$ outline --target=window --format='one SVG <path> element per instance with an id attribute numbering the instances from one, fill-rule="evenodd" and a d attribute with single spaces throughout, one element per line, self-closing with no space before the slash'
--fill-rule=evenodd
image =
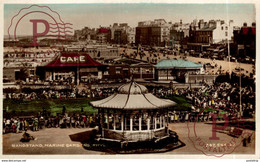
<path id="1" fill-rule="evenodd" d="M 228 26 L 226 26 L 226 30 L 228 30 Z"/>
<path id="2" fill-rule="evenodd" d="M 221 30 L 223 30 L 223 26 L 222 25 Z"/>
<path id="3" fill-rule="evenodd" d="M 228 32 L 225 32 L 225 36 L 228 36 Z"/>
<path id="4" fill-rule="evenodd" d="M 34 70 L 30 70 L 30 75 L 34 75 Z"/>
<path id="5" fill-rule="evenodd" d="M 116 74 L 120 74 L 121 72 L 121 67 L 116 67 Z"/>

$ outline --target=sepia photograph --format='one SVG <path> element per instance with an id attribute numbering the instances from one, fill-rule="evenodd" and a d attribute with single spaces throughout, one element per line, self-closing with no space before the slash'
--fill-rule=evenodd
<path id="1" fill-rule="evenodd" d="M 2 155 L 117 155 L 155 155 L 163 158 L 167 155 L 202 155 L 206 158 L 220 158 L 232 155 L 257 155 L 256 104 L 256 4 L 252 3 L 109 3 L 39 3 L 35 4 L 31 3 L 3 3 L 2 94 Z"/>

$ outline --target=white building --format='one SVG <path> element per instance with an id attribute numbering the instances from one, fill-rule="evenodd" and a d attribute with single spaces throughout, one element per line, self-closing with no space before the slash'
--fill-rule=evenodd
<path id="1" fill-rule="evenodd" d="M 189 35 L 190 23 L 183 23 L 181 19 L 180 22 L 177 22 L 172 25 L 171 30 L 175 30 L 179 32 L 184 32 L 184 37 L 189 37 Z"/>
<path id="2" fill-rule="evenodd" d="M 127 31 L 127 42 L 131 44 L 134 44 L 135 42 L 135 35 L 136 31 L 135 33 L 135 28 L 128 28 Z"/>
<path id="3" fill-rule="evenodd" d="M 216 20 L 216 27 L 213 31 L 213 43 L 218 43 L 222 41 L 229 40 L 231 40 L 233 36 L 233 29 L 234 25 L 233 24 L 233 20 L 230 20 L 228 24 L 223 21 L 225 20 Z"/>

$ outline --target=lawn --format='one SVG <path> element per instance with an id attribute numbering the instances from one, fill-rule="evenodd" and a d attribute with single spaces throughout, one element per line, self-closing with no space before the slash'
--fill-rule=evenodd
<path id="1" fill-rule="evenodd" d="M 80 113 L 82 108 L 83 108 L 83 112 L 86 114 L 92 114 L 97 113 L 97 109 L 94 109 L 89 103 L 92 99 L 80 98 L 77 99 L 61 99 L 39 100 L 28 100 L 24 101 L 16 100 L 3 100 L 3 108 L 5 112 L 4 114 L 6 115 L 8 114 L 12 116 L 23 116 L 36 115 L 42 111 L 44 107 L 51 115 L 55 115 L 62 112 L 63 106 L 67 107 L 66 108 L 66 111 L 70 114 L 76 113 Z M 177 103 L 177 104 L 174 108 L 173 106 L 173 110 L 180 111 L 190 111 L 190 104 L 188 100 L 184 97 L 175 95 L 167 98 L 170 99 Z"/>
<path id="2" fill-rule="evenodd" d="M 13 115 L 35 115 L 40 112 L 42 112 L 43 108 L 44 108 L 53 115 L 55 115 L 62 112 L 63 106 L 65 106 L 66 110 L 69 114 L 81 112 L 82 107 L 84 112 L 84 113 L 89 114 L 97 113 L 97 109 L 95 109 L 88 103 L 92 100 L 88 99 L 53 99 L 49 100 L 35 100 L 21 101 L 15 100 L 17 101 L 11 100 L 4 100 L 3 102 L 3 106 L 4 110 L 8 113 L 10 113 Z"/>
<path id="3" fill-rule="evenodd" d="M 191 104 L 190 105 L 189 100 L 182 96 L 174 95 L 173 96 L 167 97 L 169 99 L 177 103 L 177 105 L 172 108 L 172 110 L 179 111 L 190 111 L 191 109 L 190 110 Z"/>

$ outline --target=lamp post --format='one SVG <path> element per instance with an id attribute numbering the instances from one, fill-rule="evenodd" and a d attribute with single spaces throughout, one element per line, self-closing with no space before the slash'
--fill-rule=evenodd
<path id="1" fill-rule="evenodd" d="M 79 85 L 79 57 L 80 55 L 78 51 L 78 53 L 77 66 L 77 85 Z"/>

